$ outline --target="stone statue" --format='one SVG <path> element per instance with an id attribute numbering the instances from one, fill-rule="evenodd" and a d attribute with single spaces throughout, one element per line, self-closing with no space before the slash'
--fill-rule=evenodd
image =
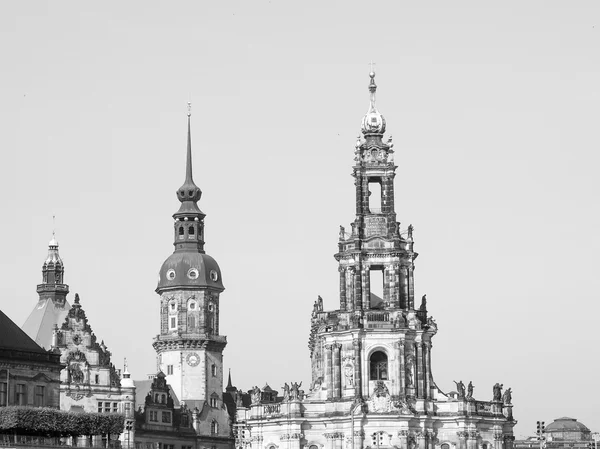
<path id="1" fill-rule="evenodd" d="M 259 404 L 261 400 L 261 391 L 259 387 L 258 386 L 254 386 L 251 393 L 251 401 L 252 405 L 257 404 Z"/>
<path id="2" fill-rule="evenodd" d="M 344 373 L 346 380 L 346 386 L 351 387 L 354 385 L 354 378 L 353 380 L 354 374 L 354 369 L 352 365 L 347 363 L 344 367 Z"/>
<path id="3" fill-rule="evenodd" d="M 503 384 L 496 383 L 493 388 L 493 401 L 502 401 L 502 392 Z"/>
<path id="4" fill-rule="evenodd" d="M 357 138 L 357 140 L 355 144 L 355 156 L 354 161 L 358 162 L 360 159 L 360 150 L 361 142 L 360 135 L 358 135 Z"/>
<path id="5" fill-rule="evenodd" d="M 421 311 L 425 311 L 426 313 L 426 304 L 427 302 L 426 295 L 425 293 L 422 297 L 421 304 L 419 310 Z"/>
<path id="6" fill-rule="evenodd" d="M 474 386 L 473 387 L 472 381 L 470 381 L 467 388 L 467 397 L 468 399 L 472 399 L 473 398 L 473 394 Z"/>
<path id="7" fill-rule="evenodd" d="M 511 388 L 507 388 L 504 393 L 502 397 L 502 400 L 505 405 L 511 405 L 512 403 L 512 390 Z"/>
<path id="8" fill-rule="evenodd" d="M 412 239 L 412 235 L 414 230 L 414 228 L 412 224 L 410 224 L 408 228 L 408 238 Z"/>
<path id="9" fill-rule="evenodd" d="M 73 383 L 78 384 L 83 383 L 84 379 L 84 374 L 79 365 L 79 364 L 75 363 L 71 365 L 69 370 L 70 374 L 71 380 Z"/>
<path id="10" fill-rule="evenodd" d="M 345 229 L 344 227 L 340 225 L 339 232 L 339 239 L 343 241 L 344 239 L 345 241 Z"/>
<path id="11" fill-rule="evenodd" d="M 299 384 L 295 382 L 291 382 L 290 395 L 290 399 L 295 400 L 299 399 L 300 395 L 299 393 L 299 389 L 302 384 L 302 382 Z"/>
<path id="12" fill-rule="evenodd" d="M 459 382 L 453 381 L 456 385 L 457 390 L 459 399 L 460 398 L 464 398 L 465 396 L 465 386 L 461 379 Z"/>
<path id="13" fill-rule="evenodd" d="M 412 387 L 413 385 L 413 381 L 412 364 L 409 362 L 406 367 L 405 370 L 407 381 L 407 385 L 408 387 Z"/>
<path id="14" fill-rule="evenodd" d="M 240 408 L 243 407 L 243 401 L 242 397 L 243 393 L 242 391 L 238 389 L 235 393 L 235 399 L 236 407 Z"/>
<path id="15" fill-rule="evenodd" d="M 283 387 L 283 401 L 288 401 L 290 398 L 290 388 L 287 382 L 286 381 Z"/>

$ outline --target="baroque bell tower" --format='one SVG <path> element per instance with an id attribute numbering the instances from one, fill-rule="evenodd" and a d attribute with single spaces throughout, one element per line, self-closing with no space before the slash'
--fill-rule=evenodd
<path id="1" fill-rule="evenodd" d="M 400 223 L 396 221 L 394 185 L 396 170 L 392 138 L 383 139 L 386 128 L 385 117 L 377 110 L 375 72 L 370 72 L 370 104 L 361 126 L 362 135 L 356 140 L 353 173 L 355 188 L 355 217 L 349 233 L 340 225 L 338 248 L 335 257 L 339 264 L 339 310 L 324 312 L 321 298 L 315 303 L 309 343 L 312 362 L 313 391 L 323 399 L 337 401 L 353 397 L 361 401 L 389 393 L 407 407 L 426 410 L 433 395 L 434 384 L 431 373 L 430 354 L 431 340 L 437 331 L 436 323 L 427 315 L 425 295 L 419 305 L 415 306 L 413 272 L 417 253 L 413 250 L 413 225 L 401 233 Z"/>
<path id="2" fill-rule="evenodd" d="M 156 351 L 158 370 L 162 371 L 180 401 L 184 401 L 188 407 L 203 409 L 204 402 L 209 404 L 214 420 L 220 423 L 218 434 L 227 433 L 227 413 L 223 411 L 223 362 L 222 353 L 226 345 L 226 337 L 219 334 L 219 297 L 224 288 L 218 263 L 204 251 L 204 214 L 197 206 L 203 192 L 194 182 L 192 172 L 191 130 L 191 113 L 188 114 L 186 177 L 184 183 L 176 192 L 181 205 L 174 215 L 174 253 L 165 260 L 160 270 L 156 291 L 160 296 L 160 331 L 152 345 Z"/>

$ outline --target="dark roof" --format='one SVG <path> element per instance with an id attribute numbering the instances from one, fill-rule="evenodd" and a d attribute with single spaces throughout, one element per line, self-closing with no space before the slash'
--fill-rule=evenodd
<path id="1" fill-rule="evenodd" d="M 60 327 L 63 323 L 71 307 L 67 300 L 62 307 L 50 298 L 44 298 L 39 301 L 25 322 L 22 327 L 26 334 L 34 340 L 39 345 L 47 349 L 51 348 L 53 331 L 56 324 Z"/>
<path id="2" fill-rule="evenodd" d="M 43 349 L 18 326 L 5 314 L 0 309 L 0 348 L 41 354 L 47 354 L 47 352 Z"/>

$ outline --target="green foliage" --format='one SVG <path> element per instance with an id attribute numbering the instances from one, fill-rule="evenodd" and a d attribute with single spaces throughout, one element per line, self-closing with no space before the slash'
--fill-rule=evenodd
<path id="1" fill-rule="evenodd" d="M 124 426 L 124 415 L 115 413 L 106 414 L 98 413 L 79 413 L 63 411 L 50 408 L 38 408 L 14 406 L 0 408 L 0 433 L 15 433 L 29 435 L 51 436 L 55 437 L 64 436 L 118 434 L 122 433 Z"/>

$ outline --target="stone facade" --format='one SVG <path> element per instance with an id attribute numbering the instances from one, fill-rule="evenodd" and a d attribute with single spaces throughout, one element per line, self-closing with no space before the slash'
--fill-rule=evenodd
<path id="1" fill-rule="evenodd" d="M 395 447 L 405 449 L 512 449 L 513 425 L 510 390 L 502 395 L 502 385 L 495 385 L 493 402 L 474 399 L 472 385 L 457 384 L 458 393 L 446 394 L 435 385 L 432 373 L 431 346 L 438 329 L 436 322 L 428 313 L 426 297 L 415 303 L 414 272 L 415 251 L 412 225 L 404 233 L 396 219 L 393 182 L 396 172 L 392 139 L 383 140 L 386 122 L 375 106 L 375 74 L 370 73 L 370 107 L 362 122 L 363 137 L 356 142 L 353 175 L 355 181 L 356 215 L 349 233 L 341 226 L 336 257 L 339 264 L 340 301 L 338 310 L 325 311 L 320 296 L 313 306 L 309 343 L 313 380 L 306 394 L 296 383 L 284 386 L 283 395 L 255 387 L 250 394 L 250 404 L 246 406 L 243 392 L 238 394 L 235 432 L 237 448 L 258 449 L 331 449 L 377 447 Z"/>
<path id="2" fill-rule="evenodd" d="M 10 405 L 59 408 L 59 397 L 60 373 L 63 366 L 60 361 L 60 355 L 53 352 L 44 350 L 0 310 L 0 407 Z"/>
<path id="3" fill-rule="evenodd" d="M 76 293 L 74 302 L 61 326 L 54 329 L 52 348 L 61 353 L 61 361 L 65 367 L 61 373 L 60 399 L 61 409 L 90 412 L 111 413 L 123 413 L 132 421 L 135 402 L 135 388 L 132 382 L 121 385 L 121 373 L 115 367 L 111 361 L 111 355 L 103 341 L 99 343 L 88 322 L 86 314 L 80 303 L 80 296 Z M 120 437 L 122 441 L 133 443 L 132 435 L 126 430 Z"/>

